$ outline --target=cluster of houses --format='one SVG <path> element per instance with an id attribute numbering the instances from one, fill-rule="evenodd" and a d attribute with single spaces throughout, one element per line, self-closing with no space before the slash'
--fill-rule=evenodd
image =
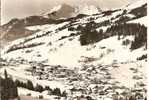
<path id="1" fill-rule="evenodd" d="M 127 88 L 118 87 L 114 87 L 114 84 L 107 82 L 112 78 L 106 77 L 111 75 L 107 72 L 107 68 L 108 66 L 103 67 L 99 65 L 98 67 L 92 66 L 87 66 L 81 67 L 83 68 L 79 70 L 77 69 L 68 69 L 67 67 L 59 66 L 41 65 L 37 65 L 39 66 L 33 66 L 32 69 L 32 75 L 37 77 L 38 79 L 43 80 L 47 80 L 51 81 L 56 80 L 62 81 L 61 80 L 67 81 L 66 82 L 68 86 L 73 86 L 73 88 L 71 88 L 67 91 L 68 97 L 78 100 L 80 97 L 84 99 L 79 99 L 82 100 L 89 100 L 84 98 L 87 98 L 86 97 L 90 98 L 93 97 L 104 98 L 105 94 L 107 96 L 105 97 L 114 98 L 111 100 L 129 100 L 128 98 L 134 97 L 138 99 L 135 100 L 142 100 L 139 98 L 145 98 L 146 96 L 144 90 L 142 93 L 142 90 L 135 90 L 131 91 L 131 95 L 126 95 L 128 92 L 125 94 L 125 93 L 127 90 Z M 116 91 L 120 89 L 120 90 L 124 92 L 121 93 Z M 96 77 L 99 75 L 103 75 L 103 78 L 99 77 Z M 92 99 L 88 99 L 90 100 L 92 100 Z"/>
<path id="2" fill-rule="evenodd" d="M 75 75 L 74 71 L 70 69 L 69 69 L 66 67 L 58 66 L 60 65 L 56 66 L 43 65 L 41 66 L 33 66 L 32 69 L 32 74 L 33 76 L 37 76 L 38 79 L 55 80 L 54 79 L 56 80 L 57 79 L 62 79 L 67 78 L 71 76 Z"/>

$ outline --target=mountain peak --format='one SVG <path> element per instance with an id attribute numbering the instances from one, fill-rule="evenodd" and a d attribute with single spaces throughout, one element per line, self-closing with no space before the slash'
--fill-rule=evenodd
<path id="1" fill-rule="evenodd" d="M 78 5 L 80 6 L 76 7 L 75 12 L 79 14 L 84 14 L 89 15 L 96 14 L 102 11 L 101 10 L 99 7 L 98 7 L 94 5 L 82 4 L 84 5 Z"/>
<path id="2" fill-rule="evenodd" d="M 62 9 L 71 7 L 71 6 L 65 3 L 58 5 L 53 7 L 50 11 L 49 13 L 57 12 L 58 11 Z"/>
<path id="3" fill-rule="evenodd" d="M 63 4 L 55 6 L 48 12 L 44 14 L 44 17 L 47 17 L 53 19 L 66 18 L 71 17 L 71 13 L 74 12 L 74 8 L 71 6 L 67 4 L 63 3 Z"/>
<path id="4" fill-rule="evenodd" d="M 50 13 L 52 13 L 61 9 L 62 5 L 60 5 L 53 7 L 50 11 Z"/>

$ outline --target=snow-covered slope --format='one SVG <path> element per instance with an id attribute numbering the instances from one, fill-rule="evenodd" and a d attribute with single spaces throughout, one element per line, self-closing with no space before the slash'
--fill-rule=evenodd
<path id="1" fill-rule="evenodd" d="M 109 20 L 114 24 L 116 21 L 120 19 L 120 17 L 117 18 L 118 15 L 123 14 L 123 10 L 117 10 L 119 11 L 115 11 L 110 15 L 106 15 L 105 17 L 104 13 L 98 14 L 94 16 L 87 16 L 83 18 L 79 19 L 81 18 L 76 19 L 73 23 L 71 20 L 63 23 L 57 24 L 34 26 L 26 27 L 27 29 L 32 30 L 42 30 L 35 34 L 23 39 L 17 40 L 13 42 L 5 48 L 2 53 L 6 53 L 2 56 L 5 58 L 13 58 L 15 59 L 21 56 L 21 58 L 31 61 L 33 60 L 38 61 L 43 61 L 48 60 L 49 64 L 57 64 L 68 66 L 77 66 L 79 60 L 81 60 L 81 57 L 86 55 L 90 55 L 89 57 L 95 56 L 99 56 L 100 54 L 106 52 L 99 49 L 98 49 L 100 46 L 107 47 L 107 51 L 109 49 L 114 50 L 115 54 L 119 54 L 120 47 L 121 49 L 120 54 L 123 50 L 124 51 L 124 55 L 120 55 L 122 56 L 126 55 L 126 56 L 130 54 L 128 52 L 133 53 L 129 51 L 129 46 L 125 47 L 121 45 L 123 40 L 119 41 L 116 36 L 106 39 L 104 39 L 98 43 L 92 45 L 82 46 L 80 44 L 79 38 L 78 31 L 69 31 L 68 28 L 73 27 L 77 27 L 84 24 L 88 23 L 93 20 L 89 20 L 92 19 L 98 24 L 103 22 Z M 6 51 L 13 46 L 23 46 L 31 44 L 35 44 L 36 42 L 37 44 L 42 43 L 41 45 L 30 48 L 15 50 L 9 53 L 4 52 Z M 142 22 L 146 22 L 146 16 L 137 19 L 136 23 L 146 24 Z M 97 30 L 102 29 L 106 30 L 111 25 L 105 26 L 97 27 Z M 127 13 L 124 15 L 134 19 L 137 16 Z M 111 47 L 109 43 L 110 41 L 114 41 L 112 42 L 115 43 L 116 47 Z M 133 36 L 128 37 L 124 38 L 124 40 L 128 38 L 130 40 L 134 40 Z M 87 51 L 87 47 L 88 49 L 94 45 L 95 46 L 93 50 Z M 135 22 L 135 20 L 131 20 L 127 23 L 131 23 Z M 70 62 L 68 62 L 62 58 L 70 59 Z M 29 50 L 33 52 L 27 53 L 25 52 Z M 77 35 L 75 36 L 71 36 L 72 33 Z M 112 54 L 114 58 L 115 57 L 116 57 L 113 52 Z M 121 60 L 118 58 L 114 59 L 117 60 Z M 131 59 L 125 59 L 125 61 L 126 61 Z M 28 42 L 24 42 L 28 40 L 30 40 Z M 38 55 L 42 55 L 39 58 Z M 97 49 L 99 51 L 96 51 L 96 47 Z M 72 65 L 66 65 L 68 64 L 66 63 L 70 64 Z M 92 52 L 96 52 L 95 54 Z M 41 34 L 41 37 L 37 37 L 40 36 Z M 62 30 L 59 29 L 63 28 L 62 29 Z M 67 54 L 65 55 L 62 54 Z M 115 58 L 111 59 L 112 60 Z"/>
<path id="2" fill-rule="evenodd" d="M 144 25 L 147 26 L 147 16 L 143 17 L 141 17 L 141 18 L 130 21 L 127 23 L 139 23 Z"/>

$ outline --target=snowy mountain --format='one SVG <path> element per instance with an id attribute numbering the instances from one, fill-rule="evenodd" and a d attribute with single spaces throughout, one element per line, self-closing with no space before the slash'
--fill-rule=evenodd
<path id="1" fill-rule="evenodd" d="M 75 11 L 76 15 L 79 14 L 91 15 L 100 13 L 101 11 L 102 10 L 98 7 L 94 5 L 90 5 L 85 4 L 81 5 L 77 5 L 79 6 L 75 8 Z"/>
<path id="2" fill-rule="evenodd" d="M 30 16 L 25 18 L 19 19 L 12 19 L 11 21 L 4 25 L 0 27 L 1 31 L 1 35 L 0 37 L 1 41 L 5 44 L 7 44 L 7 42 L 10 42 L 16 39 L 24 37 L 32 34 L 36 32 L 25 29 L 25 27 L 30 26 L 37 25 L 41 25 L 55 23 L 63 22 L 63 20 L 63 19 L 65 19 L 77 16 L 77 15 L 82 14 L 89 15 L 99 13 L 99 8 L 97 8 L 94 6 L 87 6 L 87 5 L 76 7 L 70 7 L 72 6 L 65 4 L 60 5 L 56 6 L 49 11 L 51 12 L 47 12 L 39 16 L 35 15 L 37 16 Z M 62 20 L 60 20 L 58 19 L 62 19 Z M 57 20 L 59 20 L 59 21 L 55 21 Z"/>
<path id="3" fill-rule="evenodd" d="M 142 98 L 146 97 L 147 76 L 146 72 L 147 56 L 147 11 L 147 5 L 146 0 L 141 0 L 135 4 L 131 4 L 126 7 L 119 9 L 104 11 L 96 14 L 98 8 L 94 6 L 87 6 L 79 7 L 78 10 L 72 10 L 78 13 L 87 13 L 90 15 L 79 15 L 75 17 L 58 20 L 54 23 L 47 23 L 43 25 L 35 25 L 25 26 L 25 30 L 36 31 L 34 34 L 16 40 L 10 43 L 2 49 L 0 62 L 1 60 L 0 75 L 3 76 L 4 74 L 4 70 L 6 69 L 8 73 L 14 80 L 16 79 L 22 82 L 26 82 L 28 80 L 32 81 L 34 86 L 39 85 L 44 86 L 49 86 L 51 89 L 44 88 L 39 94 L 39 89 L 30 89 L 21 85 L 18 89 L 20 95 L 26 95 L 29 93 L 35 97 L 41 95 L 49 99 L 56 100 L 55 96 L 65 100 L 75 99 L 76 97 L 87 98 L 92 98 L 94 100 L 98 100 L 102 98 L 106 100 L 113 100 L 114 97 L 122 98 L 129 97 L 133 96 L 139 92 Z M 56 87 L 60 88 L 61 91 L 66 91 L 67 95 L 63 97 L 59 94 L 54 94 L 53 92 Z M 57 14 L 61 13 L 63 6 L 59 6 L 52 9 L 51 12 L 55 12 Z M 45 91 L 51 91 L 48 93 Z"/>
<path id="4" fill-rule="evenodd" d="M 48 18 L 56 19 L 63 18 L 67 18 L 74 17 L 80 14 L 90 15 L 100 13 L 101 12 L 100 8 L 97 7 L 93 5 L 82 4 L 84 5 L 71 6 L 67 4 L 61 4 L 63 5 L 59 5 L 54 7 L 50 10 L 50 12 L 44 14 L 45 17 L 48 16 Z"/>

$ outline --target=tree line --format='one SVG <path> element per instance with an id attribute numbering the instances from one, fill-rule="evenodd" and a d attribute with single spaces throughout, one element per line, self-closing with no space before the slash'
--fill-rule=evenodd
<path id="1" fill-rule="evenodd" d="M 131 48 L 129 49 L 133 50 L 137 49 L 143 46 L 146 46 L 147 49 L 147 27 L 138 23 L 127 23 L 119 24 L 115 24 L 108 28 L 107 29 L 104 33 L 102 29 L 101 28 L 98 32 L 94 27 L 94 23 L 89 23 L 84 27 L 78 27 L 81 29 L 80 32 L 80 44 L 82 45 L 86 45 L 98 42 L 103 39 L 108 38 L 112 36 L 125 36 L 123 37 L 127 36 L 131 36 L 130 35 L 134 36 L 134 41 L 131 41 Z"/>
<path id="2" fill-rule="evenodd" d="M 15 83 L 17 87 L 20 87 L 28 89 L 34 91 L 41 92 L 46 91 L 46 90 L 50 92 L 49 96 L 50 95 L 54 95 L 59 96 L 66 97 L 67 94 L 66 91 L 63 91 L 63 92 L 59 89 L 61 88 L 56 88 L 52 89 L 48 86 L 43 87 L 42 85 L 36 84 L 36 86 L 33 85 L 32 81 L 28 80 L 27 82 L 22 82 L 18 80 L 16 80 Z"/>
<path id="3" fill-rule="evenodd" d="M 11 79 L 13 78 L 9 78 L 7 74 L 7 72 L 5 69 L 4 74 L 5 78 L 0 77 L 0 100 L 5 100 L 14 99 L 18 97 L 18 93 L 17 86 L 13 80 Z"/>

